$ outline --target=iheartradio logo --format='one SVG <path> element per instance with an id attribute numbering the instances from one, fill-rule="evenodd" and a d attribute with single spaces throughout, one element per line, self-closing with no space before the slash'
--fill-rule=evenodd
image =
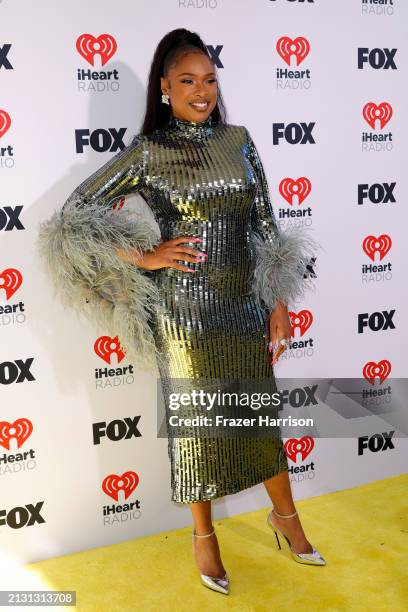
<path id="1" fill-rule="evenodd" d="M 94 343 L 94 352 L 106 363 L 114 367 L 99 367 L 95 368 L 95 383 L 96 389 L 101 389 L 116 388 L 120 386 L 134 384 L 134 368 L 132 364 L 118 366 L 126 356 L 125 352 L 122 348 L 118 336 L 113 337 L 105 335 L 98 337 Z"/>
<path id="2" fill-rule="evenodd" d="M 392 241 L 389 235 L 384 234 L 377 237 L 370 235 L 363 239 L 362 247 L 364 251 L 372 261 L 376 261 L 375 260 L 376 253 L 379 253 L 379 258 L 381 261 L 390 250 L 392 245 Z"/>
<path id="3" fill-rule="evenodd" d="M 301 177 L 296 180 L 292 178 L 286 177 L 280 182 L 279 187 L 279 192 L 282 197 L 291 205 L 293 205 L 293 200 L 296 195 L 298 200 L 298 205 L 301 205 L 304 200 L 309 196 L 312 187 L 311 182 L 307 177 Z"/>
<path id="4" fill-rule="evenodd" d="M 117 49 L 117 44 L 115 38 L 109 34 L 102 34 L 97 37 L 87 33 L 79 36 L 76 42 L 76 48 L 80 55 L 90 64 L 94 67 L 95 55 L 99 55 L 101 59 L 101 65 L 104 66 L 114 55 Z"/>
<path id="5" fill-rule="evenodd" d="M 291 323 L 291 336 L 294 337 L 295 335 L 295 330 L 298 329 L 300 333 L 300 336 L 303 336 L 310 327 L 313 321 L 313 317 L 312 313 L 308 310 L 305 309 L 298 312 L 290 311 L 289 315 Z"/>
<path id="6" fill-rule="evenodd" d="M 123 491 L 125 500 L 129 497 L 139 484 L 139 477 L 137 473 L 133 471 L 127 471 L 120 476 L 115 474 L 110 474 L 103 480 L 102 489 L 105 493 L 117 502 L 119 501 L 119 491 Z"/>
<path id="7" fill-rule="evenodd" d="M 0 138 L 8 131 L 11 125 L 11 118 L 7 111 L 0 109 Z"/>
<path id="8" fill-rule="evenodd" d="M 0 273 L 0 289 L 4 289 L 6 296 L 6 300 L 9 300 L 16 292 L 20 287 L 22 283 L 23 278 L 21 273 L 16 269 L 11 268 L 7 268 Z"/>
<path id="9" fill-rule="evenodd" d="M 116 355 L 117 363 L 120 363 L 125 357 L 125 353 L 122 349 L 117 335 L 113 338 L 109 336 L 101 336 L 95 341 L 94 346 L 94 350 L 97 355 L 107 363 L 110 365 L 112 364 L 112 355 Z"/>
<path id="10" fill-rule="evenodd" d="M 301 461 L 305 461 L 305 460 L 312 451 L 314 447 L 314 439 L 310 436 L 304 436 L 298 439 L 296 438 L 291 438 L 287 440 L 284 444 L 285 454 L 292 462 L 296 463 L 298 452 L 301 456 Z"/>
<path id="11" fill-rule="evenodd" d="M 368 102 L 363 108 L 362 114 L 365 120 L 372 129 L 375 129 L 376 123 L 378 121 L 381 129 L 383 129 L 390 120 L 393 114 L 392 106 L 387 102 L 383 102 L 378 105 L 372 102 Z"/>
<path id="12" fill-rule="evenodd" d="M 0 421 L 0 446 L 10 451 L 10 441 L 13 437 L 17 442 L 17 448 L 20 448 L 30 436 L 33 430 L 32 422 L 28 419 L 24 418 L 20 418 L 12 423 L 4 421 Z"/>
<path id="13" fill-rule="evenodd" d="M 363 370 L 363 376 L 371 385 L 375 386 L 375 379 L 378 377 L 381 385 L 389 375 L 391 371 L 391 365 L 390 361 L 384 359 L 377 363 L 373 361 L 368 362 L 364 365 Z"/>
<path id="14" fill-rule="evenodd" d="M 281 58 L 290 66 L 291 64 L 291 57 L 294 56 L 296 60 L 296 66 L 299 66 L 309 53 L 310 49 L 310 45 L 307 39 L 303 37 L 298 37 L 292 40 L 289 36 L 284 36 L 279 38 L 276 45 L 276 49 Z"/>

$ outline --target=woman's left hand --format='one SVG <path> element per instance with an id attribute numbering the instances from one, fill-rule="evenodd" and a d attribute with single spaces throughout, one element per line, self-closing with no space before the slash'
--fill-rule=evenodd
<path id="1" fill-rule="evenodd" d="M 287 306 L 278 300 L 278 303 L 270 315 L 269 322 L 269 344 L 268 349 L 270 353 L 276 342 L 278 343 L 276 348 L 278 348 L 280 340 L 285 339 L 291 339 L 291 324 Z M 271 365 L 275 365 L 277 361 L 275 358 L 275 350 L 272 357 Z"/>

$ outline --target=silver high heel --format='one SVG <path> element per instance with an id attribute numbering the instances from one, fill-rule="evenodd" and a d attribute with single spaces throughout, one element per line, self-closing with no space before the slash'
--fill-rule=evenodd
<path id="1" fill-rule="evenodd" d="M 229 594 L 229 579 L 226 571 L 224 577 L 220 578 L 214 577 L 200 573 L 201 583 L 205 586 L 215 591 L 225 594 Z M 202 538 L 209 537 L 215 533 L 214 528 L 209 534 L 200 535 L 196 534 L 193 528 L 193 554 L 194 552 L 194 537 L 198 538 Z"/>
<path id="2" fill-rule="evenodd" d="M 289 547 L 292 557 L 296 562 L 305 564 L 316 565 L 326 565 L 326 561 L 318 551 L 312 546 L 312 553 L 297 553 L 292 550 L 290 542 L 287 536 L 285 535 L 272 523 L 271 518 L 272 513 L 274 513 L 280 518 L 286 518 L 288 519 L 297 515 L 297 510 L 293 514 L 285 515 L 279 514 L 275 509 L 271 509 L 273 510 L 268 514 L 267 519 L 268 525 L 272 528 L 275 533 L 279 549 L 281 549 L 278 533 L 285 539 Z"/>

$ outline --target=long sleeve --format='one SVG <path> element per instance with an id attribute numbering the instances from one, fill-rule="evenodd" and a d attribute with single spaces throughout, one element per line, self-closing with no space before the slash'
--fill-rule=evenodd
<path id="1" fill-rule="evenodd" d="M 293 303 L 303 297 L 306 291 L 314 288 L 311 278 L 307 268 L 319 245 L 305 230 L 293 227 L 289 230 L 284 231 L 279 228 L 273 212 L 266 175 L 257 149 L 246 127 L 245 154 L 251 165 L 257 182 L 257 191 L 251 212 L 250 225 L 250 243 L 253 250 L 254 263 L 250 279 L 250 288 L 256 299 L 270 311 L 274 309 L 279 300 L 285 304 Z"/>
<path id="2" fill-rule="evenodd" d="M 145 219 L 136 216 L 125 207 L 113 206 L 113 202 L 118 198 L 138 191 L 143 184 L 145 168 L 143 138 L 137 135 L 130 144 L 77 187 L 68 198 L 62 208 L 41 224 L 38 237 L 38 246 L 56 293 L 64 304 L 71 307 L 94 323 L 100 332 L 119 338 L 121 346 L 131 361 L 143 367 L 154 367 L 156 354 L 154 340 L 149 322 L 158 299 L 158 289 L 150 275 L 134 264 L 125 262 L 117 256 L 117 249 L 134 250 L 140 254 L 146 250 L 151 250 L 161 239 Z"/>

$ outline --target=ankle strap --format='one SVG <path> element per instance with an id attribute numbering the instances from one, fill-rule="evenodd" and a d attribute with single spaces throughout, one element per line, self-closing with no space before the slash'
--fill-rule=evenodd
<path id="1" fill-rule="evenodd" d="M 292 514 L 285 515 L 278 513 L 273 507 L 272 512 L 273 512 L 280 518 L 289 518 L 293 517 L 297 515 L 297 511 L 296 511 Z"/>
<path id="2" fill-rule="evenodd" d="M 215 532 L 214 528 L 210 533 L 207 534 L 204 534 L 200 535 L 195 533 L 195 529 L 193 529 L 193 535 L 194 537 L 203 538 L 208 537 L 214 534 Z"/>

